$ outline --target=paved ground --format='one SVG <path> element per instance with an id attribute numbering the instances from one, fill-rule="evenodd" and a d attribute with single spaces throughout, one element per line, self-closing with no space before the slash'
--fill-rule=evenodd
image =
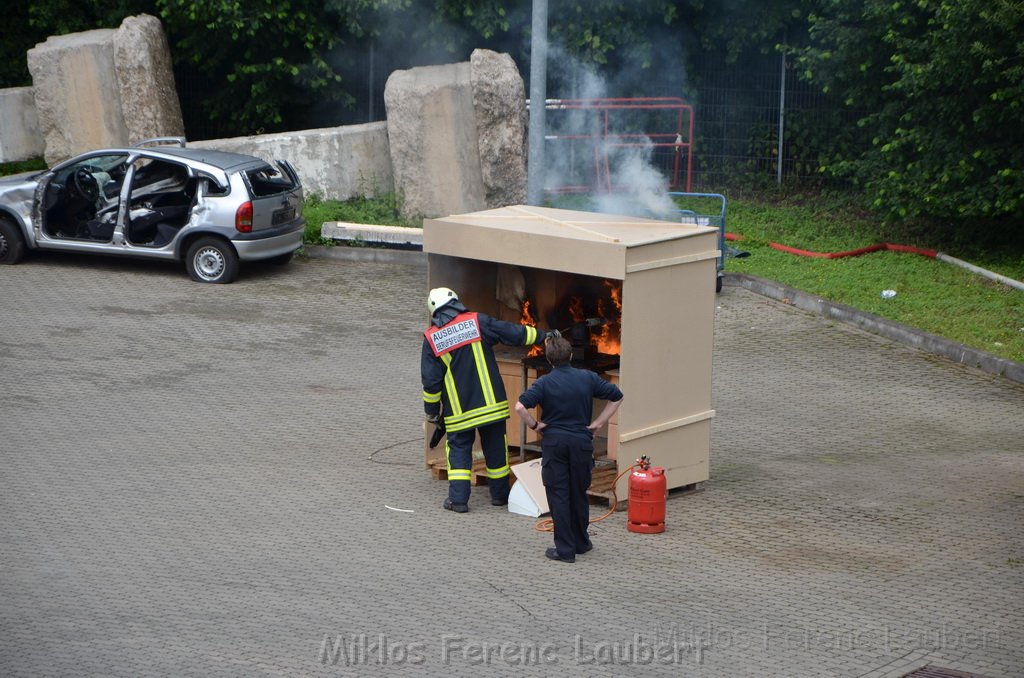
<path id="1" fill-rule="evenodd" d="M 670 498 L 665 535 L 631 535 L 621 513 L 593 528 L 596 550 L 571 566 L 543 559 L 548 537 L 532 530 L 533 520 L 493 508 L 477 490 L 467 516 L 440 510 L 445 488 L 421 468 L 418 356 L 426 270 L 413 266 L 305 260 L 280 269 L 249 267 L 233 286 L 194 285 L 178 267 L 51 256 L 0 269 L 0 676 L 626 675 L 875 677 L 900 675 L 927 663 L 994 676 L 1024 676 L 1024 388 L 727 286 L 717 301 L 712 479 L 701 493 Z"/>

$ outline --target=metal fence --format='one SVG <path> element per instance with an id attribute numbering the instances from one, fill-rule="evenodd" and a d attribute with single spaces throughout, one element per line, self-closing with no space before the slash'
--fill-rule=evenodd
<path id="1" fill-rule="evenodd" d="M 688 74 L 661 78 L 655 77 L 625 93 L 609 91 L 606 96 L 678 97 L 692 108 L 693 131 L 692 146 L 687 148 L 689 167 L 688 183 L 682 182 L 677 172 L 677 153 L 656 148 L 651 163 L 665 175 L 666 187 L 702 191 L 755 189 L 778 185 L 817 186 L 835 183 L 818 168 L 838 148 L 848 149 L 864 141 L 857 139 L 857 113 L 849 111 L 814 86 L 797 77 L 782 55 L 774 54 L 732 64 L 719 57 L 697 57 Z M 395 69 L 410 67 L 394 54 L 375 52 L 370 46 L 365 56 L 363 72 L 350 75 L 344 85 L 355 101 L 350 108 L 332 112 L 330 119 L 309 121 L 310 128 L 386 120 L 383 93 L 388 75 Z M 189 139 L 203 139 L 250 134 L 252 129 L 225 133 L 225 126 L 205 120 L 201 110 L 204 81 L 181 70 L 175 73 Z M 622 127 L 609 132 L 629 135 L 638 130 L 662 129 L 665 111 L 650 109 L 645 120 L 642 111 L 631 111 L 631 118 L 618 117 Z M 563 139 L 549 138 L 546 155 L 557 154 L 569 147 Z M 557 87 L 549 87 L 548 97 L 573 97 L 574 93 L 557 91 Z M 572 153 L 588 155 L 575 143 Z"/>
<path id="2" fill-rule="evenodd" d="M 830 183 L 829 177 L 818 170 L 822 162 L 839 148 L 857 144 L 856 131 L 857 112 L 845 110 L 817 87 L 796 77 L 790 64 L 779 54 L 753 64 L 728 64 L 719 59 L 698 59 L 699 67 L 694 79 L 697 83 L 694 190 L 718 190 L 724 187 L 755 188 L 778 184 L 819 185 Z"/>

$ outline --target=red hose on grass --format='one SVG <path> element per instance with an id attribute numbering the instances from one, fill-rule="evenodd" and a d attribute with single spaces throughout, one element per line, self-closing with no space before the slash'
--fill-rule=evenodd
<path id="1" fill-rule="evenodd" d="M 955 265 L 992 280 L 1019 290 L 1024 291 L 1024 283 L 966 262 L 936 250 L 889 243 L 881 243 L 853 250 L 840 252 L 816 252 L 790 247 L 774 242 L 768 242 L 770 247 L 779 251 L 801 256 L 819 258 L 836 259 L 861 255 L 879 251 L 892 251 L 917 254 Z M 725 240 L 738 241 L 743 240 L 743 236 L 731 233 L 725 233 Z"/>
<path id="2" fill-rule="evenodd" d="M 835 259 L 856 256 L 884 250 L 918 254 L 934 259 L 939 253 L 935 250 L 920 248 L 911 246 L 888 243 L 880 243 L 853 250 L 840 252 L 815 252 L 791 247 L 774 242 L 768 242 L 769 246 L 777 250 L 801 256 L 820 258 Z M 731 233 L 725 233 L 725 239 L 735 241 L 743 240 L 742 236 Z"/>

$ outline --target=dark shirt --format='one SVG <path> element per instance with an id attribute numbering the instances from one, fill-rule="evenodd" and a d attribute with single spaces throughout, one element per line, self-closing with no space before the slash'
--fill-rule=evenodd
<path id="1" fill-rule="evenodd" d="M 545 425 L 543 432 L 545 438 L 570 436 L 590 441 L 594 434 L 586 427 L 592 422 L 592 402 L 594 398 L 618 402 L 624 396 L 618 387 L 606 381 L 591 371 L 563 365 L 554 368 L 551 372 L 539 378 L 518 400 L 528 409 L 540 405 L 542 409 L 542 420 Z"/>

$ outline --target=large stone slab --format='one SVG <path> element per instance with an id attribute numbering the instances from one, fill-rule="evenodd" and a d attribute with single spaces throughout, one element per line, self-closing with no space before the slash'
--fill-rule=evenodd
<path id="1" fill-rule="evenodd" d="M 33 79 L 34 96 L 40 129 L 45 143 L 45 160 L 51 164 L 91 148 L 122 145 L 127 142 L 126 128 L 121 110 L 119 84 L 114 66 L 113 29 L 99 29 L 79 33 L 50 37 L 27 52 L 28 67 Z"/>
<path id="2" fill-rule="evenodd" d="M 43 156 L 45 148 L 39 127 L 32 87 L 18 87 L 16 88 L 0 89 L 0 162 L 11 162 L 22 161 Z"/>
<path id="3" fill-rule="evenodd" d="M 136 143 L 145 139 L 162 136 L 184 136 L 184 129 L 180 105 L 174 81 L 170 50 L 161 22 L 149 14 L 125 18 L 115 35 L 113 42 L 116 73 L 120 91 L 121 108 L 129 143 Z"/>
<path id="4" fill-rule="evenodd" d="M 403 215 L 407 217 L 434 217 L 526 202 L 526 126 L 525 89 L 522 78 L 510 56 L 487 50 L 474 50 L 468 63 L 424 67 L 391 73 L 385 88 L 390 148 L 396 188 L 403 197 Z"/>
<path id="5" fill-rule="evenodd" d="M 159 21 L 154 17 L 144 15 L 125 19 L 120 29 L 100 29 L 49 38 L 28 51 L 27 58 L 33 86 L 40 131 L 45 141 L 45 158 L 50 164 L 90 149 L 126 145 L 150 137 L 182 135 L 183 126 L 170 65 L 170 53 Z"/>
<path id="6" fill-rule="evenodd" d="M 266 159 L 281 159 L 289 161 L 299 174 L 307 194 L 317 193 L 326 199 L 346 200 L 356 197 L 373 197 L 393 191 L 394 187 L 389 151 L 387 122 L 375 123 L 224 139 L 190 142 L 189 146 L 209 148 L 247 154 Z"/>
<path id="7" fill-rule="evenodd" d="M 528 114 L 525 103 L 525 87 L 522 77 L 510 55 L 477 48 L 471 55 L 471 76 L 481 172 L 485 191 L 485 203 L 491 208 L 527 203 L 527 142 L 526 135 Z"/>
<path id="8" fill-rule="evenodd" d="M 476 211 L 485 208 L 485 194 L 480 165 L 477 134 L 473 103 L 470 63 L 421 67 L 393 72 L 386 82 L 385 95 L 390 153 L 396 188 L 402 196 L 402 213 L 406 218 L 431 217 Z"/>

